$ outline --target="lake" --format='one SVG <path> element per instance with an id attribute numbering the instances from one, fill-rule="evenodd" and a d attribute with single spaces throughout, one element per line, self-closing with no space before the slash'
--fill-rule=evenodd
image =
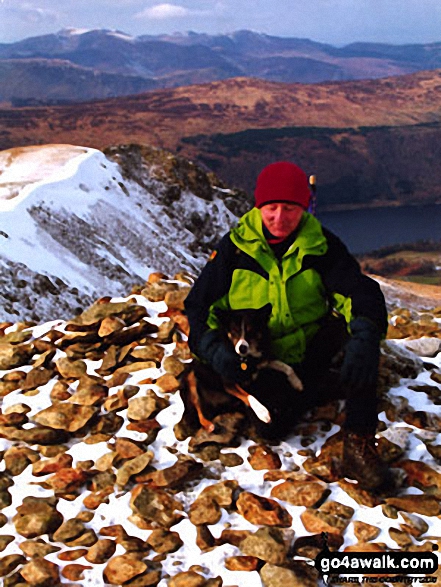
<path id="1" fill-rule="evenodd" d="M 378 208 L 332 212 L 317 212 L 317 216 L 324 226 L 340 237 L 352 253 L 356 254 L 365 253 L 386 246 L 404 243 L 410 243 L 420 240 L 441 240 L 441 205 L 428 205 L 424 206 L 405 206 L 393 208 Z"/>

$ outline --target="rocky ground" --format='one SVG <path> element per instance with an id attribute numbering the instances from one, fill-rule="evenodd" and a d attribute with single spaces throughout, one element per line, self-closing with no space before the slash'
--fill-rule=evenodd
<path id="1" fill-rule="evenodd" d="M 181 309 L 190 285 L 186 275 L 179 274 L 170 279 L 155 273 L 128 298 L 102 298 L 74 319 L 37 325 L 32 323 L 0 323 L 0 551 L 0 575 L 5 586 L 107 585 L 177 587 L 267 587 L 314 586 L 323 584 L 312 563 L 322 547 L 322 532 L 327 532 L 330 550 L 431 552 L 441 546 L 441 417 L 438 410 L 441 403 L 441 304 L 401 307 L 398 290 L 389 302 L 390 320 L 388 340 L 383 343 L 378 391 L 380 398 L 379 452 L 392 466 L 397 486 L 393 491 L 379 495 L 368 493 L 340 475 L 342 403 L 338 400 L 309 413 L 288 439 L 271 444 L 251 433 L 241 413 L 219 416 L 216 431 L 188 430 L 181 422 L 183 409 L 179 394 L 179 377 L 190 359 L 187 343 L 188 323 Z M 404 583 L 393 576 L 386 585 Z"/>

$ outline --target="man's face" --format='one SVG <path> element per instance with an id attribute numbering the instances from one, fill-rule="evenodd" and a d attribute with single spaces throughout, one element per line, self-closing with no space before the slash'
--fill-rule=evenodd
<path id="1" fill-rule="evenodd" d="M 269 231 L 275 236 L 281 238 L 287 237 L 290 233 L 296 229 L 300 222 L 304 210 L 301 206 L 290 203 L 270 203 L 261 208 L 262 221 Z"/>

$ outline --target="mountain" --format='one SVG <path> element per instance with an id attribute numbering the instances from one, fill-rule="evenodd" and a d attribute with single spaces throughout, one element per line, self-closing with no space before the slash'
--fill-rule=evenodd
<path id="1" fill-rule="evenodd" d="M 122 295 L 138 284 L 153 270 L 167 270 L 171 275 L 181 270 L 196 273 L 213 247 L 241 211 L 240 194 L 226 188 L 212 176 L 208 175 L 189 162 L 161 150 L 133 145 L 110 148 L 106 156 L 98 150 L 68 145 L 47 145 L 40 147 L 17 148 L 0 152 L 0 261 L 1 267 L 0 320 L 47 320 L 66 312 L 76 313 L 102 295 Z"/>
<path id="2" fill-rule="evenodd" d="M 202 83 L 242 76 L 287 83 L 297 82 L 308 83 L 387 77 L 441 67 L 441 43 L 400 46 L 370 43 L 356 43 L 340 48 L 304 39 L 277 37 L 245 30 L 226 35 L 184 34 L 134 37 L 119 31 L 66 29 L 54 34 L 28 38 L 11 44 L 0 44 L 0 63 L 4 60 L 9 75 L 2 79 L 0 99 L 6 102 L 21 100 L 63 100 L 78 101 L 141 92 L 155 87 L 165 88 Z M 93 74 L 97 79 L 96 88 L 89 81 Z M 22 77 L 26 76 L 26 84 L 14 83 Z M 62 85 L 57 80 L 57 74 L 64 80 Z M 59 61 L 64 62 L 64 73 L 61 67 Z M 71 66 L 67 75 L 67 63 Z"/>
<path id="3" fill-rule="evenodd" d="M 441 169 L 439 165 L 441 138 L 439 88 L 441 81 L 441 69 L 385 79 L 325 83 L 310 85 L 277 83 L 245 78 L 238 78 L 187 87 L 155 91 L 140 95 L 72 105 L 31 108 L 5 108 L 0 111 L 0 148 L 37 144 L 70 142 L 101 149 L 107 146 L 131 142 L 152 144 L 180 154 L 214 171 L 226 183 L 251 193 L 259 170 L 272 161 L 283 158 L 292 159 L 319 178 L 321 204 L 325 207 L 372 206 L 429 203 L 439 202 L 441 198 Z"/>

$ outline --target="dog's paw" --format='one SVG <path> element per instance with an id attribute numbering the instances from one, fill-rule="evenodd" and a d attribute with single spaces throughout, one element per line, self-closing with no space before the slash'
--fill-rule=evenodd
<path id="1" fill-rule="evenodd" d="M 249 398 L 249 405 L 259 419 L 265 423 L 269 424 L 271 421 L 271 417 L 270 413 L 266 407 L 257 400 L 254 396 L 250 395 Z"/>

